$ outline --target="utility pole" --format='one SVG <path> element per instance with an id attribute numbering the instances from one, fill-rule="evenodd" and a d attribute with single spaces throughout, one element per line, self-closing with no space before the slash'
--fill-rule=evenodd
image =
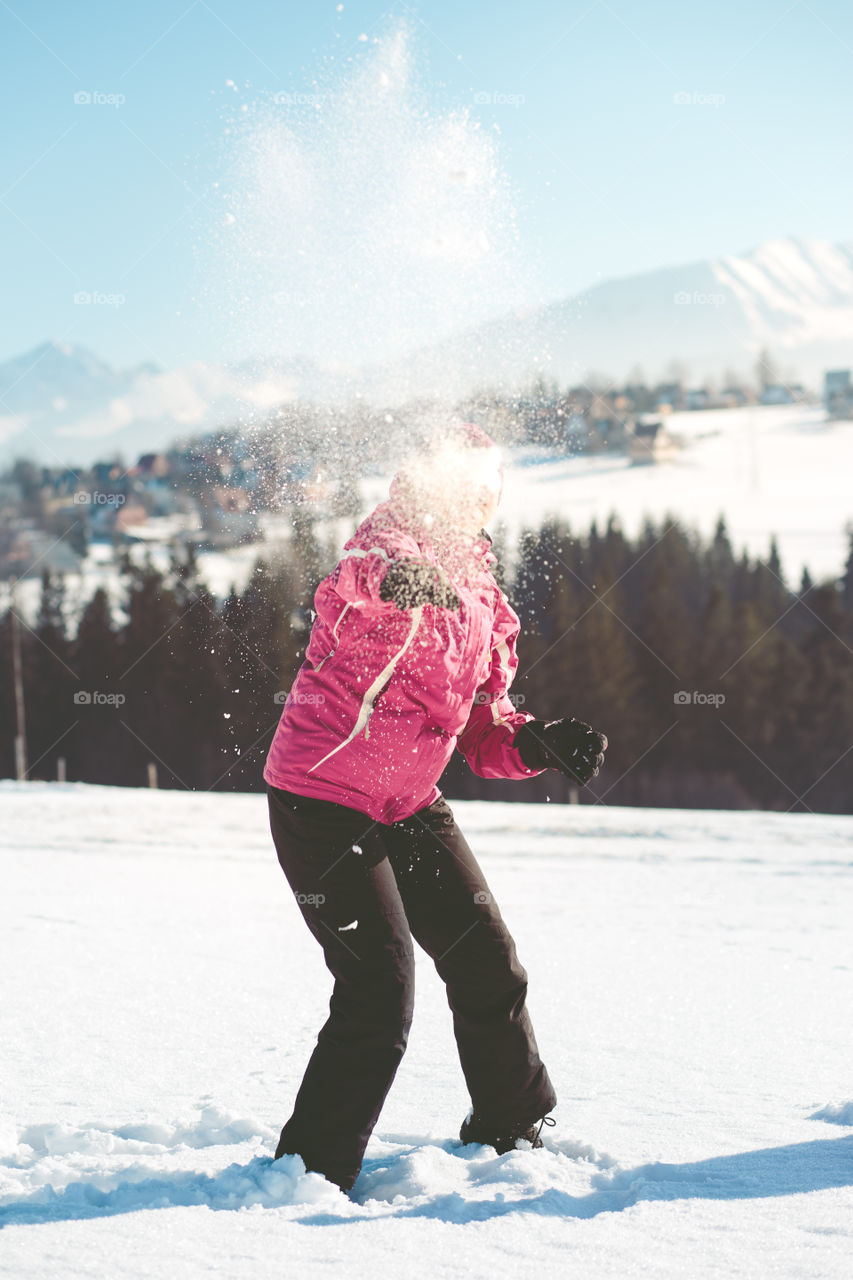
<path id="1" fill-rule="evenodd" d="M 15 761 L 17 781 L 25 781 L 27 772 L 27 751 L 24 694 L 21 652 L 20 627 L 16 605 L 16 578 L 10 580 L 10 607 L 13 673 L 16 713 Z"/>

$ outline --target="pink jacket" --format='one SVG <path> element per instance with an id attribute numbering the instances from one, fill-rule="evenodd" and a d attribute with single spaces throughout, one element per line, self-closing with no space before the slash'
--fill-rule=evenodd
<path id="1" fill-rule="evenodd" d="M 516 645 L 520 621 L 490 571 L 496 561 L 488 537 L 468 538 L 456 532 L 435 533 L 406 511 L 392 483 L 391 500 L 380 505 L 347 542 L 338 567 L 321 582 L 315 594 L 316 614 L 304 660 L 290 691 L 264 769 L 264 779 L 274 786 L 347 805 L 385 824 L 407 817 L 441 796 L 437 782 L 456 746 L 474 771 L 484 777 L 525 778 L 539 772 L 525 767 L 512 743 L 517 728 L 533 717 L 516 709 L 507 694 L 518 665 Z M 380 598 L 379 588 L 391 559 L 414 556 L 442 565 L 461 600 L 459 611 L 427 605 L 404 611 Z"/>

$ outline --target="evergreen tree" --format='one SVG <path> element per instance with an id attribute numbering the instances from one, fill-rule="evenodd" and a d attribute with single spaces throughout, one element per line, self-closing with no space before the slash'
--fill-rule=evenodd
<path id="1" fill-rule="evenodd" d="M 849 523 L 846 530 L 848 538 L 848 551 L 843 574 L 841 578 L 841 600 L 842 606 L 848 614 L 853 615 L 853 523 Z"/>
<path id="2" fill-rule="evenodd" d="M 77 685 L 77 676 L 71 665 L 71 646 L 67 635 L 64 614 L 65 589 L 63 577 L 44 570 L 38 615 L 30 639 L 30 659 L 27 672 L 26 713 L 30 777 L 56 778 L 57 756 L 67 756 L 69 733 L 77 717 L 74 695 Z"/>
<path id="3" fill-rule="evenodd" d="M 169 679 L 169 649 L 163 646 L 171 630 L 197 606 L 190 604 L 179 611 L 174 591 L 168 587 L 163 574 L 148 561 L 142 567 L 128 565 L 127 621 L 121 632 L 120 670 L 117 686 L 125 698 L 118 719 L 127 732 L 126 750 L 127 772 L 138 785 L 144 785 L 147 764 L 156 763 L 160 787 L 189 787 L 187 762 L 176 742 L 184 710 Z"/>
<path id="4" fill-rule="evenodd" d="M 68 778 L 116 785 L 141 782 L 127 767 L 127 735 L 120 723 L 123 708 L 115 701 L 125 694 L 120 684 L 121 660 L 118 637 L 112 620 L 110 602 L 104 588 L 98 588 L 83 611 L 72 646 L 72 661 L 78 676 L 78 691 L 88 692 L 97 691 L 109 697 L 110 701 L 75 706 L 78 723 L 71 736 L 73 749 L 69 751 Z"/>

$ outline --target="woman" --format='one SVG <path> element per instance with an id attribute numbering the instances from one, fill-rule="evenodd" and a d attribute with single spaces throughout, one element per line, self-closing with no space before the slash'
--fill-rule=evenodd
<path id="1" fill-rule="evenodd" d="M 265 767 L 272 834 L 281 866 L 335 981 L 329 1010 L 275 1154 L 300 1154 L 306 1165 L 349 1192 L 405 1048 L 413 1014 L 414 938 L 432 958 L 447 989 L 460 1060 L 473 1106 L 460 1131 L 461 1141 L 491 1144 L 501 1154 L 522 1138 L 541 1148 L 538 1132 L 557 1098 L 538 1050 L 526 1004 L 527 976 L 487 882 L 436 784 L 456 746 L 480 776 L 521 779 L 556 767 L 582 785 L 598 772 L 608 740 L 572 717 L 546 723 L 516 709 L 507 693 L 516 670 L 519 620 L 490 571 L 496 560 L 483 527 L 496 514 L 504 477 L 498 448 L 480 427 L 465 424 L 446 428 L 396 474 L 388 499 L 361 524 L 315 595 L 316 616 L 303 663 L 288 697 Z"/>

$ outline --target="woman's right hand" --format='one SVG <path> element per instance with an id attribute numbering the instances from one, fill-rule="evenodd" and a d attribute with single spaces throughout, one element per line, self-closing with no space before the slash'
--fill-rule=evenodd
<path id="1" fill-rule="evenodd" d="M 443 570 L 430 562 L 413 558 L 400 558 L 392 561 L 381 583 L 379 594 L 382 601 L 393 602 L 401 611 L 428 604 L 457 611 L 460 604 L 459 598 Z"/>

